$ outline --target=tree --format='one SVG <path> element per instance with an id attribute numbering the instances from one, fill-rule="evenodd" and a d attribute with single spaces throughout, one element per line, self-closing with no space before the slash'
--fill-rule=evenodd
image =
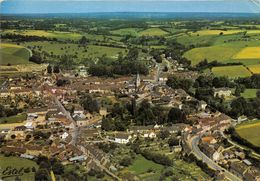
<path id="1" fill-rule="evenodd" d="M 237 86 L 235 90 L 234 95 L 237 97 L 239 97 L 241 93 L 241 90 L 239 86 Z"/>
<path id="2" fill-rule="evenodd" d="M 256 95 L 257 98 L 260 99 L 260 90 L 257 90 Z"/>
<path id="3" fill-rule="evenodd" d="M 57 160 L 58 161 L 54 161 L 56 162 L 52 164 L 52 169 L 55 174 L 62 175 L 64 172 L 64 166 Z"/>
<path id="4" fill-rule="evenodd" d="M 39 53 L 34 53 L 29 59 L 29 61 L 39 64 L 43 63 L 43 61 Z"/>
<path id="5" fill-rule="evenodd" d="M 85 110 L 89 111 L 91 113 L 100 111 L 99 110 L 99 106 L 97 100 L 93 99 L 90 95 L 87 95 L 82 99 L 81 104 Z"/>
<path id="6" fill-rule="evenodd" d="M 47 169 L 43 169 L 42 168 L 38 169 L 38 170 L 35 174 L 35 180 L 38 181 L 51 181 L 51 176 L 50 178 L 49 171 Z"/>
<path id="7" fill-rule="evenodd" d="M 159 135 L 159 138 L 163 139 L 163 140 L 169 137 L 170 136 L 170 132 L 167 130 L 162 130 L 161 132 L 160 130 L 158 137 Z"/>
<path id="8" fill-rule="evenodd" d="M 104 118 L 102 119 L 101 128 L 102 130 L 109 131 L 116 129 L 115 128 L 113 120 L 112 120 L 108 118 Z"/>
<path id="9" fill-rule="evenodd" d="M 168 122 L 175 123 L 182 123 L 186 122 L 186 116 L 184 112 L 178 108 L 173 108 L 169 111 L 168 118 Z"/>
<path id="10" fill-rule="evenodd" d="M 171 137 L 171 139 L 170 137 L 168 141 L 169 147 L 178 146 L 179 144 L 179 140 L 177 138 L 173 137 Z"/>
<path id="11" fill-rule="evenodd" d="M 53 66 L 49 65 L 47 67 L 47 73 L 51 74 L 52 72 L 52 67 Z"/>
<path id="12" fill-rule="evenodd" d="M 132 160 L 131 157 L 127 156 L 126 156 L 120 161 L 120 165 L 125 166 L 126 167 L 131 165 L 132 164 Z"/>
<path id="13" fill-rule="evenodd" d="M 88 41 L 86 37 L 84 36 L 82 36 L 82 37 L 79 41 L 80 44 L 85 45 L 86 45 Z"/>
<path id="14" fill-rule="evenodd" d="M 138 49 L 137 48 L 134 48 L 130 49 L 126 57 L 126 60 L 132 61 L 136 61 L 138 59 L 139 53 Z"/>
<path id="15" fill-rule="evenodd" d="M 60 73 L 60 69 L 58 65 L 55 65 L 53 68 L 53 73 Z"/>
<path id="16" fill-rule="evenodd" d="M 11 136 L 12 139 L 15 139 L 16 137 L 15 133 L 14 135 L 13 133 Z"/>

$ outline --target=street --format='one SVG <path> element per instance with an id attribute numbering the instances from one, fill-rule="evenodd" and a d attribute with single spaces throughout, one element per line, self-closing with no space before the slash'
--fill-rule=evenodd
<path id="1" fill-rule="evenodd" d="M 198 146 L 200 138 L 199 136 L 195 136 L 191 138 L 191 147 L 193 152 L 196 157 L 200 159 L 204 162 L 211 168 L 215 170 L 222 171 L 224 172 L 224 174 L 229 180 L 234 181 L 241 181 L 243 180 L 233 174 L 227 170 L 223 168 L 216 163 L 211 159 L 208 157 L 202 152 L 201 151 Z"/>

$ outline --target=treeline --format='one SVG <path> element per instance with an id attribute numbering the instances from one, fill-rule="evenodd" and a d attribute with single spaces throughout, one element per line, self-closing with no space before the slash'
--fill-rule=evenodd
<path id="1" fill-rule="evenodd" d="M 242 145 L 244 145 L 250 148 L 251 148 L 256 152 L 260 154 L 260 148 L 259 146 L 255 146 L 255 145 L 251 143 L 247 140 L 239 136 L 239 135 L 232 126 L 231 128 L 230 128 L 225 132 L 230 135 L 231 135 L 231 139 L 238 143 Z"/>
<path id="2" fill-rule="evenodd" d="M 24 110 L 20 109 L 19 109 L 15 106 L 14 106 L 11 108 L 5 108 L 1 103 L 0 105 L 0 118 L 12 116 L 17 115 L 17 114 L 22 112 Z"/>
<path id="3" fill-rule="evenodd" d="M 212 168 L 208 167 L 206 163 L 201 160 L 198 160 L 194 154 L 192 153 L 188 155 L 185 154 L 182 158 L 186 161 L 190 163 L 193 162 L 195 162 L 197 166 L 198 166 L 206 173 L 211 177 L 214 178 L 215 174 L 215 172 Z"/>
<path id="4" fill-rule="evenodd" d="M 242 84 L 247 88 L 249 88 L 260 89 L 260 74 L 255 74 L 250 77 L 243 78 L 239 78 L 235 81 L 237 82 L 235 83 Z"/>
<path id="5" fill-rule="evenodd" d="M 16 42 L 24 42 L 39 41 L 57 41 L 57 38 L 49 38 L 42 36 L 31 36 L 27 35 L 15 34 L 7 33 L 0 36 L 2 37 L 0 38 L 5 39 L 9 39 Z"/>
<path id="6" fill-rule="evenodd" d="M 205 60 L 204 60 L 200 62 L 195 66 L 195 70 L 200 71 L 204 70 L 209 68 L 210 69 L 214 67 L 223 66 L 239 65 L 244 65 L 240 62 L 226 63 L 218 62 L 217 60 L 209 62 L 208 61 L 206 58 Z"/>
<path id="7" fill-rule="evenodd" d="M 148 160 L 151 160 L 156 163 L 159 164 L 167 166 L 172 166 L 173 164 L 172 160 L 168 157 L 165 155 L 163 155 L 158 153 L 154 153 L 148 150 L 144 150 L 139 153 Z"/>

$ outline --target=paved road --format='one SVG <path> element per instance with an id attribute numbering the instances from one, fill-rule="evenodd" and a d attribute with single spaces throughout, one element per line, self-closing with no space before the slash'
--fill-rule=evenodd
<path id="1" fill-rule="evenodd" d="M 71 132 L 72 136 L 72 139 L 70 143 L 70 144 L 75 145 L 76 145 L 77 139 L 79 132 L 79 128 L 77 126 L 76 122 L 71 116 L 69 112 L 67 111 L 66 110 L 63 105 L 62 105 L 58 99 L 55 95 L 53 95 L 55 102 L 58 106 L 62 112 L 66 117 L 68 119 L 73 123 L 72 134 Z"/>
<path id="2" fill-rule="evenodd" d="M 204 162 L 210 167 L 215 170 L 222 171 L 224 172 L 224 174 L 229 180 L 234 181 L 241 181 L 243 180 L 232 174 L 232 173 L 225 169 L 220 166 L 208 157 L 202 152 L 201 151 L 198 146 L 200 138 L 199 136 L 193 136 L 195 137 L 191 138 L 191 146 L 192 150 L 196 157 L 201 159 Z"/>

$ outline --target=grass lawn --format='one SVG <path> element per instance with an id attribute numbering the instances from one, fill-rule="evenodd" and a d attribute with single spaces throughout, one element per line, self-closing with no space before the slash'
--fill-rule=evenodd
<path id="1" fill-rule="evenodd" d="M 256 74 L 260 74 L 260 64 L 256 64 L 254 65 L 249 65 L 247 66 L 252 73 Z M 259 59 L 259 61 L 260 61 L 260 60 Z"/>
<path id="2" fill-rule="evenodd" d="M 0 64 L 4 65 L 8 64 L 8 63 L 13 65 L 14 64 L 27 64 L 32 62 L 29 62 L 30 53 L 29 50 L 22 46 L 17 45 L 13 44 L 6 43 L 2 43 L 0 46 L 0 56 L 1 54 Z"/>
<path id="3" fill-rule="evenodd" d="M 256 96 L 257 89 L 245 89 L 245 92 L 240 94 L 242 95 L 241 96 L 247 99 L 251 98 L 255 98 Z"/>
<path id="4" fill-rule="evenodd" d="M 138 33 L 140 37 L 141 36 L 164 36 L 169 34 L 169 33 L 159 28 L 148 28 L 148 29 L 141 31 Z"/>
<path id="5" fill-rule="evenodd" d="M 152 181 L 156 181 L 160 179 L 159 178 L 164 167 L 162 165 L 155 163 L 152 161 L 145 159 L 143 156 L 139 155 L 138 154 L 132 165 L 124 169 L 123 172 L 130 172 L 135 175 L 139 177 L 142 180 Z M 150 169 L 154 170 L 152 171 L 154 172 L 148 173 L 146 172 Z"/>
<path id="6" fill-rule="evenodd" d="M 0 178 L 1 178 L 6 181 L 12 181 L 14 180 L 16 176 L 14 176 L 3 178 L 8 175 L 4 173 L 3 170 L 4 170 L 8 167 L 10 167 L 13 169 L 21 170 L 19 169 L 24 168 L 30 167 L 30 171 L 32 167 L 35 167 L 37 171 L 38 165 L 33 161 L 17 157 L 12 156 L 8 157 L 3 156 L 5 155 L 0 155 Z M 20 176 L 21 180 L 34 180 L 34 174 L 33 172 L 27 173 L 21 172 L 22 176 Z"/>
<path id="7" fill-rule="evenodd" d="M 128 167 L 128 170 L 136 173 L 137 174 L 141 174 L 145 172 L 149 169 L 152 168 L 156 170 L 160 170 L 164 167 L 162 165 L 155 163 L 152 161 L 146 159 L 142 156 L 138 155 L 136 159 L 134 161 L 132 165 Z"/>
<path id="8" fill-rule="evenodd" d="M 235 66 L 230 66 L 214 67 L 212 69 L 212 73 L 217 76 L 226 76 L 230 78 L 244 77 L 248 77 L 251 76 L 251 72 L 247 70 L 248 69 L 241 65 L 237 65 Z"/>
<path id="9" fill-rule="evenodd" d="M 259 133 L 260 125 L 260 120 L 255 120 L 257 121 L 251 121 L 243 123 L 240 126 L 239 124 L 236 128 L 236 131 L 239 135 L 240 136 L 256 146 L 260 146 L 260 131 Z"/>
<path id="10" fill-rule="evenodd" d="M 17 123 L 21 123 L 27 119 L 27 114 L 25 113 L 21 113 L 23 114 L 14 115 L 16 116 L 4 117 L 0 118 L 0 124 L 6 124 Z"/>

